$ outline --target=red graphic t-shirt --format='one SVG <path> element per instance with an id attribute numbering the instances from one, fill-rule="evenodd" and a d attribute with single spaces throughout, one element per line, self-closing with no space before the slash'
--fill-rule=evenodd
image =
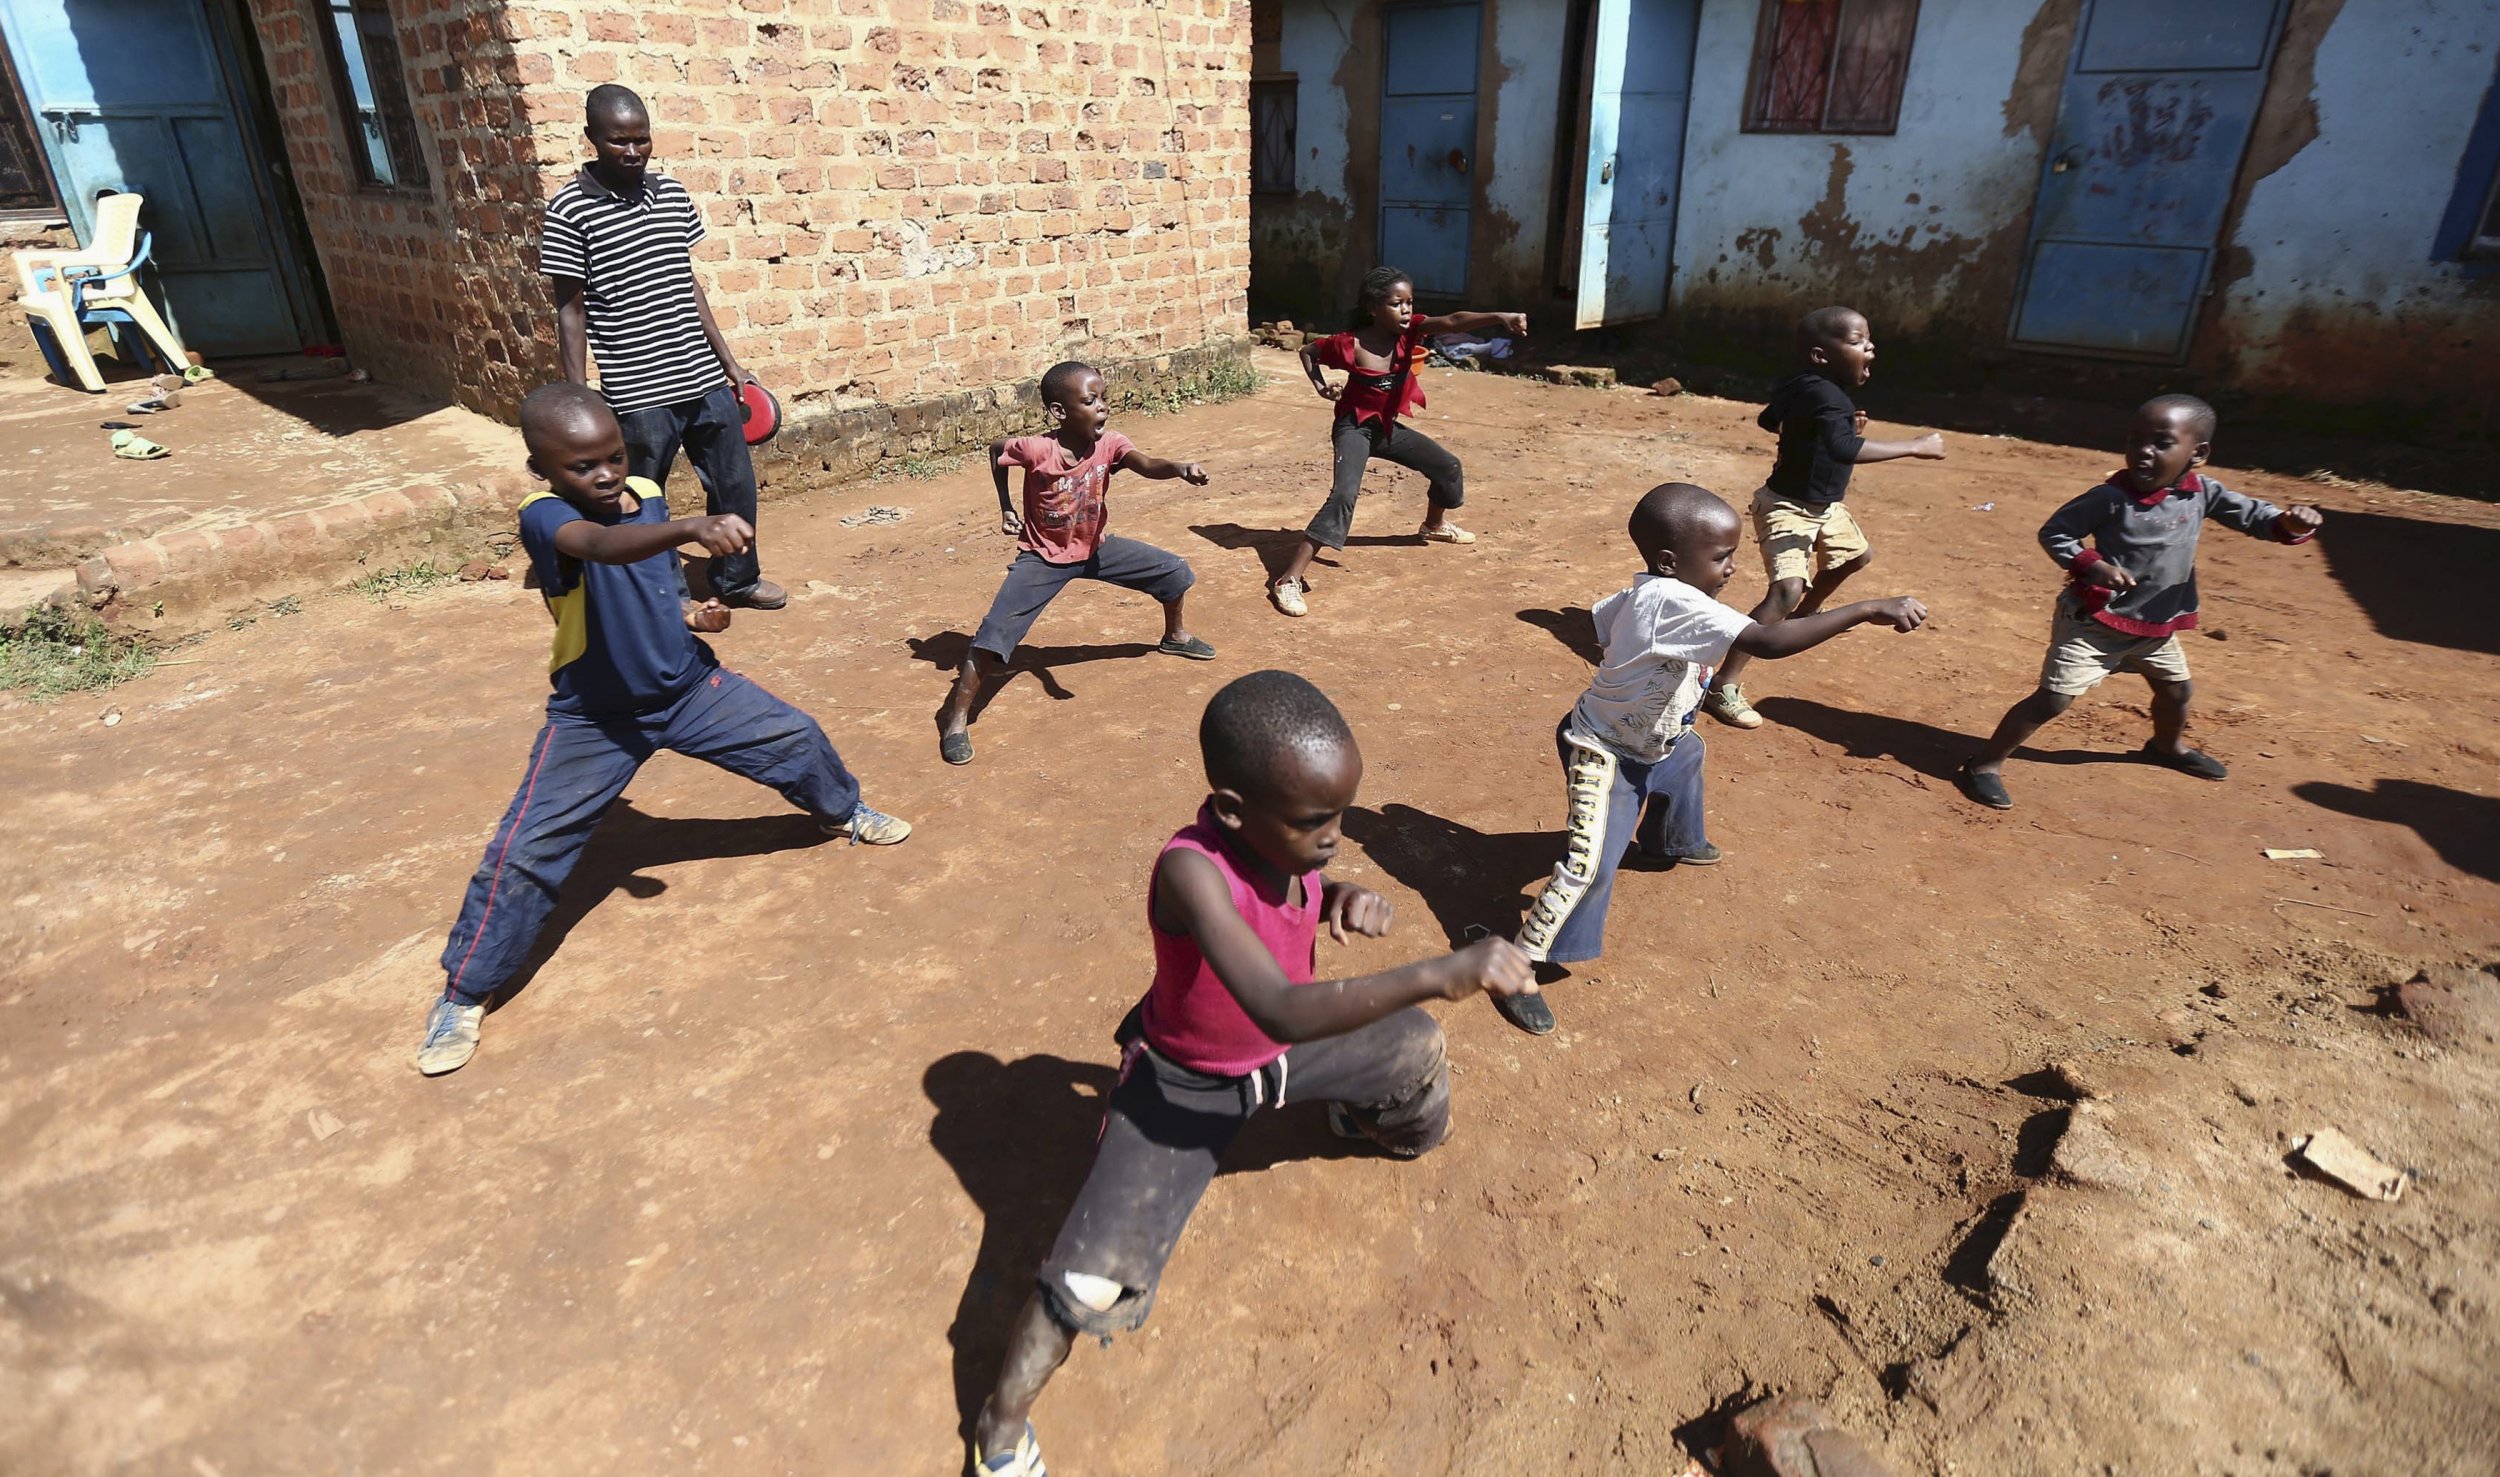
<path id="1" fill-rule="evenodd" d="M 1106 535 L 1108 518 L 1106 492 L 1109 476 L 1134 446 L 1117 431 L 1105 431 L 1088 454 L 1080 460 L 1052 436 L 1029 436 L 1007 440 L 998 457 L 998 466 L 1024 469 L 1021 546 L 1053 564 L 1081 564 L 1093 556 Z"/>
<path id="2" fill-rule="evenodd" d="M 1385 426 L 1427 404 L 1418 371 L 1429 353 L 1422 334 L 1410 331 L 1399 343 L 1390 359 L 1391 369 L 1377 373 L 1357 367 L 1357 334 L 1345 331 L 1320 340 L 1312 348 L 1317 364 L 1346 372 L 1349 376 L 1337 403 L 1337 419 L 1358 422 L 1375 419 Z M 1392 403 L 1391 393 L 1398 380 L 1397 364 L 1402 357 L 1406 363 L 1403 391 Z"/>

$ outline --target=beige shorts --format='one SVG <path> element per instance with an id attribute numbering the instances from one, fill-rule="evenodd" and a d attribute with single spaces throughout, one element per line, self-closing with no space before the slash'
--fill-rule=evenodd
<path id="1" fill-rule="evenodd" d="M 1757 490 L 1752 505 L 1753 521 L 1771 582 L 1793 579 L 1806 581 L 1868 553 L 1869 541 L 1842 501 L 1819 507 L 1782 499 L 1765 486 Z"/>
<path id="2" fill-rule="evenodd" d="M 2176 633 L 2159 637 L 2132 637 L 2078 614 L 2061 599 L 2053 621 L 2052 636 L 2040 679 L 2043 690 L 2071 697 L 2087 692 L 2113 673 L 2131 670 L 2159 683 L 2183 683 L 2189 681 L 2189 667 Z"/>

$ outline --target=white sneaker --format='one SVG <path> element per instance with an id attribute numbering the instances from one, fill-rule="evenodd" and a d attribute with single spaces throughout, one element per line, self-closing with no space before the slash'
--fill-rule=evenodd
<path id="1" fill-rule="evenodd" d="M 1456 545 L 1471 545 L 1477 542 L 1477 535 L 1452 523 L 1446 522 L 1436 527 L 1427 525 L 1419 530 L 1420 537 L 1427 543 L 1442 543 Z"/>
<path id="2" fill-rule="evenodd" d="M 485 1008 L 483 1004 L 463 1006 L 446 996 L 435 1003 L 427 1017 L 425 1035 L 416 1056 L 416 1067 L 428 1077 L 450 1073 L 467 1064 L 477 1052 Z"/>
<path id="3" fill-rule="evenodd" d="M 1292 579 L 1280 579 L 1270 585 L 1271 600 L 1280 612 L 1289 617 L 1301 617 L 1307 615 L 1307 604 L 1304 598 L 1304 586 L 1302 582 Z"/>
<path id="4" fill-rule="evenodd" d="M 830 836 L 848 838 L 853 844 L 892 845 L 904 840 L 913 832 L 910 823 L 859 804 L 850 817 L 842 821 L 820 823 L 824 833 Z"/>

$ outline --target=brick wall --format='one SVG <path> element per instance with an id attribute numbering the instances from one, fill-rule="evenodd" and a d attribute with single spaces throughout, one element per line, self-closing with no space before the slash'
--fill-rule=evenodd
<path id="1" fill-rule="evenodd" d="M 869 405 L 900 406 L 1027 379 L 1060 357 L 1144 360 L 1239 336 L 1246 316 L 1248 5 L 1241 0 L 1108 0 L 1082 7 L 967 0 L 651 0 L 634 8 L 557 0 L 394 0 L 410 91 L 434 173 L 423 196 L 358 193 L 333 102 L 315 0 L 250 0 L 323 269 L 351 348 L 373 370 L 499 412 L 553 369 L 551 307 L 533 268 L 537 207 L 581 159 L 580 94 L 601 81 L 632 85 L 652 106 L 658 164 L 694 192 L 712 236 L 698 253 L 716 311 L 746 365 L 779 390 L 793 421 Z"/>

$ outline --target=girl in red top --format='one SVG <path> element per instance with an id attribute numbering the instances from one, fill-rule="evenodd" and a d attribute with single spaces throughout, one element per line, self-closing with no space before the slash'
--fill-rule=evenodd
<path id="1" fill-rule="evenodd" d="M 1343 549 L 1368 460 L 1378 457 L 1423 473 L 1429 480 L 1429 506 L 1418 536 L 1427 543 L 1472 544 L 1476 537 L 1448 520 L 1448 512 L 1464 503 L 1463 470 L 1457 457 L 1400 419 L 1426 403 L 1417 375 L 1430 336 L 1449 333 L 1527 335 L 1525 314 L 1469 311 L 1430 317 L 1415 315 L 1413 283 L 1402 270 L 1385 266 L 1368 272 L 1360 286 L 1352 330 L 1309 342 L 1301 351 L 1302 363 L 1318 394 L 1338 404 L 1333 428 L 1334 478 L 1329 498 L 1270 587 L 1271 600 L 1285 616 L 1306 615 L 1307 570 L 1321 548 Z M 1329 382 L 1322 368 L 1340 369 L 1349 376 L 1342 386 Z"/>

